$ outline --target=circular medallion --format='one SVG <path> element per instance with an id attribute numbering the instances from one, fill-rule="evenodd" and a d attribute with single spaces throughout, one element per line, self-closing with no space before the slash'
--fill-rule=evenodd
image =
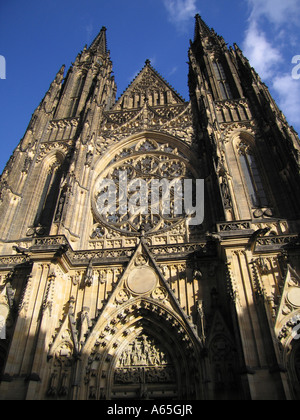
<path id="1" fill-rule="evenodd" d="M 288 300 L 292 305 L 296 307 L 300 307 L 300 288 L 298 288 L 294 287 L 290 289 L 287 296 Z"/>
<path id="2" fill-rule="evenodd" d="M 127 283 L 128 287 L 132 293 L 137 294 L 145 294 L 150 292 L 156 287 L 158 279 L 156 274 L 152 268 L 143 266 L 144 267 L 137 267 L 131 271 L 128 277 Z"/>

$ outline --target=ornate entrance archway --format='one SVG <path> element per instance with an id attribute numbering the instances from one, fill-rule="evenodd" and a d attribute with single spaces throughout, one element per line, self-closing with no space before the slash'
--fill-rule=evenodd
<path id="1" fill-rule="evenodd" d="M 122 310 L 115 313 L 109 327 L 107 326 L 100 332 L 88 358 L 85 371 L 83 399 L 174 399 L 178 400 L 193 399 L 202 399 L 204 391 L 201 384 L 204 376 L 203 367 L 200 356 L 201 349 L 199 343 L 195 342 L 182 323 L 176 316 L 151 299 L 136 299 L 127 305 L 123 305 Z"/>
<path id="2" fill-rule="evenodd" d="M 82 349 L 82 363 L 84 383 L 80 388 L 81 399 L 158 399 L 163 398 L 183 400 L 188 399 L 204 399 L 203 383 L 205 378 L 204 365 L 201 355 L 203 345 L 194 326 L 181 307 L 172 290 L 164 278 L 144 241 L 142 240 L 105 306 Z"/>

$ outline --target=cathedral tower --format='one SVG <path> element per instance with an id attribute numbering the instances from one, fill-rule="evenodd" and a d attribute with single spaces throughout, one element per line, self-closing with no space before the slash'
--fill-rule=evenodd
<path id="1" fill-rule="evenodd" d="M 189 48 L 189 78 L 190 100 L 186 102 L 153 67 L 149 60 L 118 100 L 106 38 L 106 28 L 102 29 L 90 47 L 85 47 L 66 74 L 63 65 L 33 116 L 25 134 L 3 172 L 0 183 L 0 313 L 2 324 L 0 347 L 0 399 L 80 400 L 157 399 L 189 400 L 222 399 L 300 399 L 300 344 L 297 339 L 300 316 L 299 214 L 300 204 L 299 161 L 300 143 L 296 133 L 289 125 L 268 91 L 237 45 L 231 48 L 196 15 L 195 37 Z M 189 208 L 195 209 L 197 200 L 205 219 L 195 224 Z M 192 188 L 189 207 L 181 197 L 190 181 Z M 199 203 L 197 184 L 204 185 L 204 201 Z M 157 185 L 157 197 L 152 193 Z"/>

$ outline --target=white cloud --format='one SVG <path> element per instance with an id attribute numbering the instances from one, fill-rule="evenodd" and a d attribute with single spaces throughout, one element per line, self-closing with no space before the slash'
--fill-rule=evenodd
<path id="1" fill-rule="evenodd" d="M 249 59 L 251 66 L 255 68 L 255 69 L 264 80 L 273 76 L 278 66 L 283 59 L 279 50 L 270 43 L 267 39 L 265 33 L 259 30 L 257 23 L 253 21 L 246 32 L 246 37 L 243 46 L 245 56 Z"/>
<path id="2" fill-rule="evenodd" d="M 94 27 L 92 23 L 89 23 L 89 24 L 85 26 L 86 35 L 87 43 L 88 44 L 90 44 L 92 41 L 92 36 L 94 29 Z"/>
<path id="3" fill-rule="evenodd" d="M 178 71 L 178 67 L 176 66 L 174 66 L 171 70 L 168 75 L 169 77 L 176 73 Z"/>
<path id="4" fill-rule="evenodd" d="M 187 22 L 190 18 L 194 17 L 197 12 L 196 4 L 196 0 L 163 0 L 164 5 L 166 8 L 169 15 L 169 21 L 174 22 L 177 26 Z"/>
<path id="5" fill-rule="evenodd" d="M 275 76 L 273 83 L 273 90 L 277 93 L 279 100 L 278 106 L 282 109 L 288 120 L 289 124 L 294 125 L 299 125 L 300 105 L 300 85 L 299 80 L 293 80 L 291 73 Z"/>
<path id="6" fill-rule="evenodd" d="M 288 52 L 289 46 L 294 45 L 299 41 L 300 0 L 247 0 L 250 7 L 248 23 L 248 27 L 245 32 L 245 39 L 243 45 L 244 52 L 250 63 L 264 80 L 265 79 L 270 87 L 271 93 L 276 99 L 278 105 L 286 116 L 289 124 L 295 125 L 299 129 L 300 101 L 300 81 L 292 78 L 292 64 L 289 72 L 287 68 Z M 267 32 L 273 35 L 273 39 L 267 36 Z"/>
<path id="7" fill-rule="evenodd" d="M 251 8 L 251 13 L 250 20 L 254 19 L 256 20 L 262 17 L 266 18 L 272 23 L 277 25 L 281 25 L 286 23 L 297 22 L 300 15 L 300 4 L 299 0 L 247 0 Z"/>

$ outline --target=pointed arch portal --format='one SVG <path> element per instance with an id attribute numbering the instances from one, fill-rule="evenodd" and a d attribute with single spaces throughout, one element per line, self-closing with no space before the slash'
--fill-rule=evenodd
<path id="1" fill-rule="evenodd" d="M 85 371 L 84 384 L 81 388 L 81 399 L 181 399 L 202 399 L 201 378 L 205 378 L 201 360 L 202 344 L 194 327 L 184 313 L 168 284 L 156 264 L 145 242 L 141 241 L 108 302 L 81 351 L 84 358 L 81 366 Z"/>
<path id="2" fill-rule="evenodd" d="M 128 304 L 123 305 L 114 315 L 109 325 L 98 334 L 93 346 L 86 355 L 86 362 L 84 384 L 81 397 L 85 399 L 177 399 L 201 399 L 200 379 L 203 375 L 202 368 L 199 363 L 199 346 L 195 342 L 177 317 L 161 305 L 149 298 L 138 298 Z"/>

